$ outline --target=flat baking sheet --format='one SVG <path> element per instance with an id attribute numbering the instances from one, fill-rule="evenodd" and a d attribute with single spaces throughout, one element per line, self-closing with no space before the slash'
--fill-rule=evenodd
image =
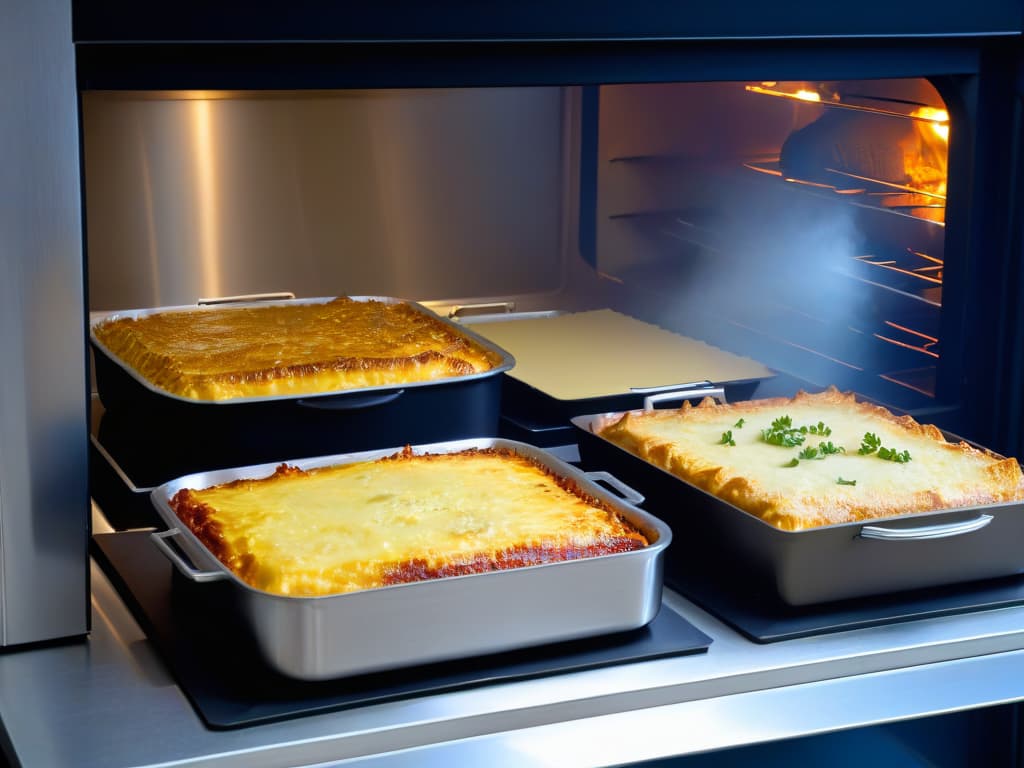
<path id="1" fill-rule="evenodd" d="M 113 582 L 203 721 L 211 728 L 231 729 L 382 702 L 614 665 L 705 652 L 713 640 L 664 605 L 648 626 L 627 632 L 523 650 L 323 682 L 304 682 L 282 677 L 267 667 L 244 638 L 225 634 L 222 624 L 206 615 L 211 588 L 226 584 L 194 585 L 177 576 L 167 559 L 158 556 L 146 531 L 94 535 L 92 545 L 93 555 Z"/>
<path id="2" fill-rule="evenodd" d="M 673 387 L 692 382 L 707 380 L 717 384 L 771 378 L 775 373 L 760 363 L 609 309 L 600 309 L 540 317 L 514 317 L 508 320 L 480 322 L 470 318 L 462 322 L 513 356 L 517 364 L 506 374 L 558 400 L 579 400 L 628 393 L 637 389 Z"/>

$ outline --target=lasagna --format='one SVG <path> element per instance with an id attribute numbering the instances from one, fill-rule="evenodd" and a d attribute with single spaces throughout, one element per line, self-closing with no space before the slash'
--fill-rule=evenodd
<path id="1" fill-rule="evenodd" d="M 283 395 L 305 395 L 458 377 L 492 370 L 501 363 L 501 355 L 484 347 L 442 319 L 405 302 L 392 303 L 343 297 L 324 303 L 300 303 L 158 312 L 137 317 L 118 317 L 98 323 L 92 331 L 96 341 L 132 371 L 158 389 L 183 398 L 204 401 Z"/>
<path id="2" fill-rule="evenodd" d="M 304 470 L 282 463 L 270 477 L 236 480 L 204 489 L 180 489 L 169 502 L 176 515 L 225 566 L 247 584 L 259 590 L 288 596 L 321 596 L 451 576 L 464 575 L 630 551 L 648 546 L 644 535 L 609 506 L 538 463 L 505 448 L 473 449 L 447 454 L 415 454 L 408 448 L 385 458 Z"/>
<path id="3" fill-rule="evenodd" d="M 623 449 L 778 528 L 791 531 L 833 524 L 912 513 L 1021 500 L 1024 496 L 1024 481 L 1017 459 L 1004 458 L 962 442 L 948 442 L 935 426 L 917 423 L 911 416 L 897 416 L 882 407 L 857 401 L 853 395 L 830 388 L 818 394 L 799 393 L 793 398 L 763 399 L 724 405 L 708 398 L 695 407 L 686 402 L 681 409 L 631 412 L 594 424 L 594 432 Z"/>

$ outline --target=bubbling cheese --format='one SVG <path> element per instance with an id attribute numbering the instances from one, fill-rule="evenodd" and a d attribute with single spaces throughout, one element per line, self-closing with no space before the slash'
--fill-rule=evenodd
<path id="1" fill-rule="evenodd" d="M 594 428 L 603 438 L 781 529 L 789 530 L 918 512 L 1024 499 L 1024 479 L 1017 461 L 996 456 L 963 443 L 949 443 L 935 426 L 919 424 L 909 416 L 898 417 L 882 407 L 856 401 L 854 395 L 831 388 L 819 394 L 798 393 L 795 397 L 759 400 L 723 405 L 708 399 L 695 408 L 686 403 L 681 409 L 629 413 Z M 794 428 L 824 425 L 830 434 L 803 433 L 803 444 L 785 447 L 768 442 L 761 433 L 782 417 L 789 417 Z M 878 452 L 859 452 L 866 433 L 874 434 L 883 448 L 910 453 L 910 460 L 903 463 L 880 458 Z M 829 443 L 835 452 L 801 460 L 800 452 Z M 722 439 L 728 431 L 734 444 Z"/>
<path id="2" fill-rule="evenodd" d="M 648 545 L 644 536 L 602 501 L 590 497 L 536 463 L 511 451 L 494 449 L 418 455 L 408 450 L 378 461 L 343 464 L 305 471 L 282 464 L 271 477 L 234 481 L 209 488 L 180 490 L 170 502 L 177 515 L 227 567 L 254 588 L 285 595 L 326 595 L 439 577 L 467 574 L 632 550 Z"/>

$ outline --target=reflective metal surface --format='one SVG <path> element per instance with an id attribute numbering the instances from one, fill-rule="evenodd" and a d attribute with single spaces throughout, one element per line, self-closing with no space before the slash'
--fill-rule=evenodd
<path id="1" fill-rule="evenodd" d="M 199 297 L 289 290 L 300 296 L 355 294 L 399 296 L 410 299 L 452 299 L 556 290 L 562 279 L 563 152 L 562 143 L 563 90 L 558 87 L 261 93 L 191 92 L 83 93 L 83 128 L 90 305 L 99 310 L 192 303 Z"/>
<path id="2" fill-rule="evenodd" d="M 0 7 L 0 239 L 0 399 L 0 647 L 80 634 L 88 629 L 88 585 L 87 394 L 76 100 L 69 0 L 42 0 L 30 3 L 2 0 Z"/>
<path id="3" fill-rule="evenodd" d="M 205 727 L 100 569 L 94 565 L 94 629 L 87 641 L 0 657 L 0 716 L 22 764 L 55 768 L 118 768 L 128 766 L 293 766 L 342 761 L 369 766 L 608 766 L 1020 701 L 1024 666 L 1024 606 L 923 620 L 764 645 L 753 644 L 673 592 L 666 592 L 664 608 L 676 611 L 715 640 L 707 653 L 631 664 L 404 700 L 235 730 L 215 731 Z"/>

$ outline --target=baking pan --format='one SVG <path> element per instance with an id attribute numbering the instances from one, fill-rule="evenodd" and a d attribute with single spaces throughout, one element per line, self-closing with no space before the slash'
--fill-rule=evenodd
<path id="1" fill-rule="evenodd" d="M 224 400 L 190 400 L 158 389 L 110 352 L 90 333 L 94 356 L 97 392 L 105 410 L 104 419 L 128 430 L 157 436 L 174 463 L 179 457 L 199 468 L 218 468 L 273 461 L 290 456 L 310 456 L 384 447 L 408 442 L 422 443 L 498 434 L 502 373 L 515 365 L 511 355 L 463 326 L 438 318 L 500 357 L 500 363 L 489 371 L 449 378 L 304 395 L 289 394 Z M 139 317 L 160 312 L 205 310 L 209 307 L 190 305 L 117 312 L 92 318 L 91 326 L 116 317 Z M 237 303 L 234 308 L 290 303 L 325 303 L 334 297 L 293 300 Z M 417 310 L 438 317 L 422 305 L 390 297 L 359 296 L 353 299 L 408 304 Z"/>
<path id="2" fill-rule="evenodd" d="M 605 472 L 585 473 L 533 446 L 494 437 L 415 446 L 415 453 L 443 453 L 475 448 L 504 448 L 534 460 L 609 505 L 644 532 L 651 544 L 643 549 L 590 558 L 418 582 L 323 597 L 288 597 L 256 590 L 238 579 L 178 520 L 168 502 L 179 489 L 271 475 L 275 466 L 261 465 L 188 475 L 153 490 L 151 500 L 168 530 L 152 534 L 152 539 L 186 579 L 199 583 L 222 580 L 230 585 L 230 602 L 224 616 L 237 616 L 270 666 L 288 677 L 310 680 L 339 677 L 484 654 L 638 628 L 650 622 L 661 608 L 662 556 L 672 537 L 668 526 L 634 505 L 643 498 Z M 303 468 L 372 460 L 395 453 L 395 448 L 289 462 Z M 600 486 L 598 480 L 618 489 L 622 498 Z M 179 546 L 181 553 L 168 544 L 171 539 Z"/>
<path id="3" fill-rule="evenodd" d="M 1024 573 L 1024 502 L 1012 502 L 935 511 L 793 531 L 784 531 L 648 462 L 594 433 L 595 425 L 624 415 L 619 412 L 586 415 L 573 418 L 583 466 L 603 466 L 646 495 L 645 507 L 674 528 L 675 542 L 666 555 L 665 579 L 671 587 L 701 574 L 723 581 L 728 588 L 766 596 L 795 607 Z M 944 432 L 948 441 L 960 442 L 960 437 Z"/>
<path id="4" fill-rule="evenodd" d="M 512 373 L 507 372 L 502 378 L 502 399 L 503 435 L 515 439 L 523 439 L 537 445 L 549 446 L 572 442 L 574 437 L 570 421 L 573 416 L 603 411 L 628 410 L 641 407 L 645 397 L 653 393 L 672 392 L 703 386 L 723 387 L 731 400 L 749 399 L 763 378 L 752 378 L 723 381 L 674 381 L 658 382 L 659 386 L 636 386 L 588 397 L 566 398 L 534 385 Z M 558 310 L 527 312 L 513 312 L 458 316 L 462 327 L 482 326 L 481 334 L 486 336 L 486 327 L 489 323 L 523 321 L 557 317 L 568 313 Z M 606 355 L 608 363 L 614 364 L 614 358 Z M 623 316 L 629 320 L 640 322 L 627 315 Z"/>

